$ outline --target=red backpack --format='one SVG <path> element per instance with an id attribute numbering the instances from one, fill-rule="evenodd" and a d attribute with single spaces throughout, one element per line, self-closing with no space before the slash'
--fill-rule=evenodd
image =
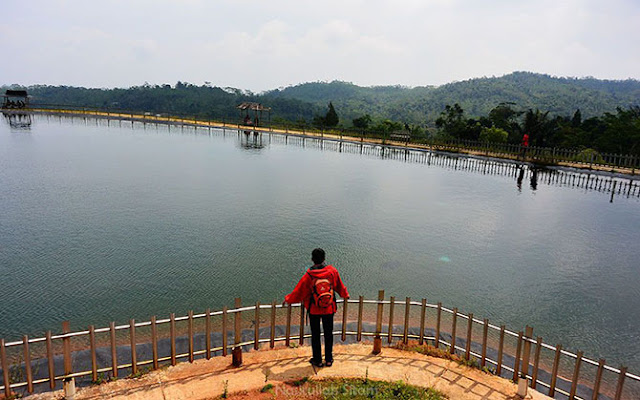
<path id="1" fill-rule="evenodd" d="M 312 301 L 320 308 L 327 308 L 333 306 L 334 296 L 334 291 L 333 286 L 330 280 L 325 278 L 320 278 L 316 279 L 310 274 L 312 281 Z"/>

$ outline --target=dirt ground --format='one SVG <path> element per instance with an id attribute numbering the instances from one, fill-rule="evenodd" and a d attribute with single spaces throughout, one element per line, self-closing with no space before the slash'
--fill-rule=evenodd
<path id="1" fill-rule="evenodd" d="M 367 377 L 374 380 L 396 381 L 400 380 L 413 385 L 424 387 L 432 387 L 453 399 L 469 400 L 516 399 L 517 386 L 512 382 L 448 360 L 423 355 L 419 353 L 386 348 L 378 355 L 371 355 L 371 345 L 366 344 L 336 345 L 334 349 L 334 363 L 332 367 L 316 369 L 309 364 L 311 347 L 268 349 L 243 353 L 243 365 L 238 368 L 231 367 L 231 356 L 186 362 L 170 367 L 151 372 L 139 378 L 120 379 L 114 382 L 78 389 L 75 399 L 217 399 L 226 391 L 234 399 L 253 399 L 262 397 L 272 399 L 286 399 L 301 398 L 307 391 L 284 383 L 307 377 L 316 380 L 332 377 L 357 378 Z M 31 396 L 31 400 L 50 400 L 63 398 L 62 390 Z M 540 400 L 549 398 L 537 392 L 529 390 L 528 399 Z M 268 382 L 275 386 L 271 393 L 263 394 L 259 392 Z"/>

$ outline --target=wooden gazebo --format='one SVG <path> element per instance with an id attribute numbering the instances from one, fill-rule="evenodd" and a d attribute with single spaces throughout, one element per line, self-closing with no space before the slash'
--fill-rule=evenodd
<path id="1" fill-rule="evenodd" d="M 27 108 L 29 105 L 29 97 L 26 90 L 7 90 L 3 96 L 2 109 L 18 109 Z"/>
<path id="2" fill-rule="evenodd" d="M 270 113 L 271 109 L 270 107 L 266 107 L 259 103 L 251 102 L 243 102 L 236 107 L 240 113 L 240 119 L 244 121 L 244 125 L 257 127 L 259 126 L 263 116 L 263 112 L 266 111 L 268 115 L 268 123 L 270 126 Z M 252 111 L 253 113 L 253 119 L 252 116 Z"/>

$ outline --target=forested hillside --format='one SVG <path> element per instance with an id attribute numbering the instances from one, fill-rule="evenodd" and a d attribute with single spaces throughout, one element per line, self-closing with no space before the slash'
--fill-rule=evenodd
<path id="1" fill-rule="evenodd" d="M 617 107 L 625 108 L 640 104 L 640 80 L 613 81 L 593 79 L 558 78 L 526 72 L 516 72 L 505 76 L 494 78 L 481 78 L 434 87 L 420 87 L 410 88 L 398 86 L 361 87 L 350 83 L 336 81 L 328 83 L 307 83 L 258 94 L 232 88 L 223 88 L 206 85 L 198 86 L 180 82 L 174 85 L 145 85 L 122 89 L 91 89 L 62 86 L 34 86 L 28 88 L 34 102 L 94 107 L 104 107 L 214 118 L 237 117 L 236 104 L 245 101 L 257 101 L 273 108 L 272 115 L 276 120 L 301 121 L 311 122 L 315 116 L 323 115 L 327 110 L 328 103 L 332 102 L 339 117 L 341 126 L 350 127 L 354 119 L 369 114 L 375 123 L 388 119 L 399 122 L 432 127 L 446 105 L 460 104 L 468 117 L 485 116 L 500 103 L 512 103 L 514 109 L 524 112 L 530 109 L 538 109 L 552 116 L 571 116 L 579 108 L 584 119 L 602 115 L 606 112 L 615 112 Z"/>
<path id="2" fill-rule="evenodd" d="M 514 107 L 523 111 L 530 109 L 539 109 L 554 115 L 571 115 L 579 108 L 584 118 L 599 116 L 606 112 L 613 112 L 618 107 L 626 107 L 640 104 L 640 80 L 613 81 L 593 79 L 555 78 L 545 75 L 523 72 L 516 72 L 505 76 L 496 78 L 481 78 L 447 84 L 439 87 L 424 87 L 408 88 L 395 86 L 361 87 L 348 83 L 335 81 L 328 83 L 307 83 L 266 93 L 264 97 L 275 98 L 291 98 L 322 105 L 332 101 L 338 113 L 345 120 L 350 120 L 362 114 L 369 114 L 376 119 L 388 119 L 417 124 L 433 124 L 447 104 L 459 103 L 469 116 L 476 117 L 485 116 L 500 103 L 514 103 Z"/>

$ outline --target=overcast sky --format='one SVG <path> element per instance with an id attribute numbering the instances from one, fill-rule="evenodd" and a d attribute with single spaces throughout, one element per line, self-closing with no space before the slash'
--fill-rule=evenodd
<path id="1" fill-rule="evenodd" d="M 92 87 L 128 87 L 133 85 L 184 82 L 234 87 L 259 91 L 310 81 L 342 80 L 365 86 L 395 84 L 411 86 L 435 85 L 485 76 L 497 76 L 523 70 L 560 76 L 593 77 L 612 79 L 640 78 L 640 0 L 634 0 L 466 0 L 353 0 L 225 1 L 208 0 L 113 0 L 109 1 L 87 0 L 3 0 L 0 9 L 0 83 L 72 85 Z"/>

